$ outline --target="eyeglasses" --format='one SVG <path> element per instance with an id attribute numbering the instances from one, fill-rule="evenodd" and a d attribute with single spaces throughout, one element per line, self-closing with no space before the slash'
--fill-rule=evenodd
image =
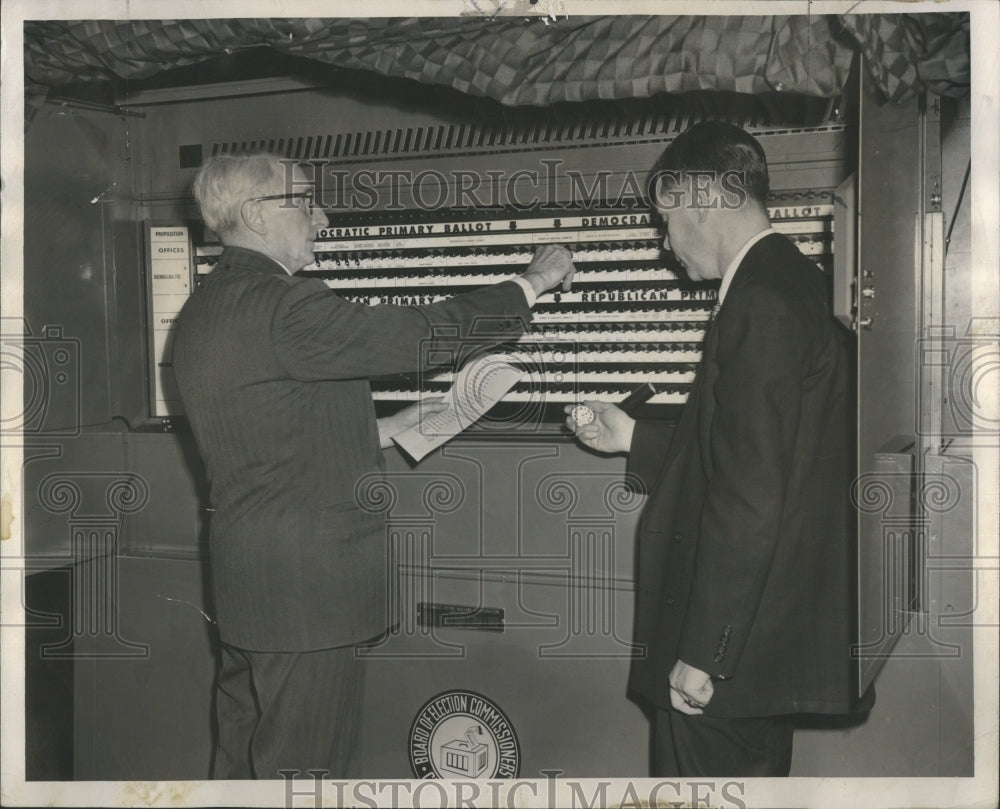
<path id="1" fill-rule="evenodd" d="M 310 190 L 296 193 L 269 195 L 251 198 L 247 200 L 244 204 L 260 201 L 283 200 L 305 200 L 305 206 L 304 210 L 309 214 L 316 208 L 314 196 L 314 192 Z"/>

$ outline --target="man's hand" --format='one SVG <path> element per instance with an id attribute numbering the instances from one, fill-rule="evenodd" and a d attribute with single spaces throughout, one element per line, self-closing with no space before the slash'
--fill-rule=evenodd
<path id="1" fill-rule="evenodd" d="M 422 419 L 432 414 L 442 412 L 449 407 L 440 396 L 426 398 L 414 404 L 399 411 L 391 416 L 380 419 L 377 422 L 379 432 L 380 446 L 384 449 L 390 447 L 394 436 L 415 425 Z"/>
<path id="2" fill-rule="evenodd" d="M 537 296 L 554 287 L 561 281 L 563 291 L 569 291 L 575 268 L 572 263 L 570 250 L 559 245 L 544 245 L 537 249 L 525 272 L 522 277 L 529 282 Z"/>
<path id="3" fill-rule="evenodd" d="M 714 692 L 714 688 L 710 675 L 685 663 L 681 660 L 677 660 L 671 671 L 669 676 L 671 704 L 676 710 L 689 715 L 695 715 L 702 714 L 704 708 L 710 701 Z"/>
<path id="4" fill-rule="evenodd" d="M 587 447 L 605 453 L 629 452 L 636 421 L 618 407 L 610 403 L 587 401 L 583 403 L 594 412 L 595 419 L 587 425 L 577 425 L 571 415 L 566 417 L 566 427 L 575 434 L 577 439 Z M 572 412 L 574 405 L 567 405 L 564 409 L 567 414 Z"/>

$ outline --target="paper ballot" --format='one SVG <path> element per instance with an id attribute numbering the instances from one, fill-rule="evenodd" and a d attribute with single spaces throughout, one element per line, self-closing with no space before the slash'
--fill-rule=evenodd
<path id="1" fill-rule="evenodd" d="M 482 356 L 468 363 L 459 371 L 451 388 L 445 396 L 444 401 L 448 406 L 447 410 L 430 414 L 412 427 L 394 436 L 393 441 L 415 460 L 419 461 L 428 453 L 449 440 L 475 422 L 496 403 L 502 399 L 521 378 L 525 372 L 505 360 L 504 355 L 495 354 Z"/>

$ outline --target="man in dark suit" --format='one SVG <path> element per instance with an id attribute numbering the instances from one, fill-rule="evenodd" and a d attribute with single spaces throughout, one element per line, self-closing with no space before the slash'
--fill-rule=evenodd
<path id="1" fill-rule="evenodd" d="M 629 452 L 629 469 L 650 493 L 639 528 L 636 636 L 645 653 L 633 663 L 629 689 L 654 706 L 654 776 L 780 776 L 789 774 L 794 713 L 838 714 L 868 707 L 857 701 L 850 656 L 853 616 L 853 523 L 849 502 L 853 440 L 849 337 L 831 317 L 824 274 L 787 239 L 771 228 L 766 208 L 768 176 L 764 152 L 753 136 L 734 126 L 709 121 L 692 127 L 669 144 L 651 173 L 651 189 L 665 228 L 664 242 L 693 281 L 720 280 L 718 306 L 707 329 L 701 365 L 675 431 L 663 423 L 636 422 L 615 406 L 588 402 L 598 418 L 588 425 L 567 424 L 584 444 L 602 452 Z"/>
<path id="2" fill-rule="evenodd" d="M 498 343 L 516 338 L 525 327 L 536 295 L 562 281 L 566 289 L 574 271 L 567 249 L 551 245 L 538 250 L 522 277 L 423 307 L 363 306 L 344 301 L 318 279 L 299 278 L 293 274 L 313 260 L 313 244 L 327 217 L 312 201 L 311 188 L 300 168 L 268 155 L 210 158 L 195 179 L 194 192 L 204 219 L 225 246 L 216 266 L 185 304 L 177 320 L 173 362 L 180 393 L 211 484 L 210 558 L 212 593 L 221 646 L 216 702 L 218 733 L 213 769 L 215 778 L 280 778 L 279 770 L 322 770 L 332 777 L 350 776 L 359 738 L 364 669 L 354 647 L 383 633 L 391 620 L 386 605 L 387 553 L 384 517 L 357 503 L 354 490 L 363 477 L 385 468 L 381 452 L 395 434 L 418 421 L 417 407 L 377 421 L 368 380 L 370 376 L 419 370 L 428 357 L 456 357 L 464 340 Z"/>

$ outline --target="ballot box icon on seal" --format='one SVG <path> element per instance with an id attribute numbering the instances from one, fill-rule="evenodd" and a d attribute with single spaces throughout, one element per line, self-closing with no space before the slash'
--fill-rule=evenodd
<path id="1" fill-rule="evenodd" d="M 476 737 L 482 735 L 482 726 L 474 726 L 466 730 L 466 740 L 455 739 L 450 742 L 441 745 L 438 761 L 441 770 L 469 778 L 475 778 L 484 772 L 488 764 L 488 746 Z"/>
<path id="2" fill-rule="evenodd" d="M 442 692 L 425 702 L 413 720 L 409 734 L 409 755 L 412 771 L 417 778 L 517 778 L 520 766 L 520 747 L 515 730 L 509 719 L 497 703 L 482 694 L 462 689 Z"/>

